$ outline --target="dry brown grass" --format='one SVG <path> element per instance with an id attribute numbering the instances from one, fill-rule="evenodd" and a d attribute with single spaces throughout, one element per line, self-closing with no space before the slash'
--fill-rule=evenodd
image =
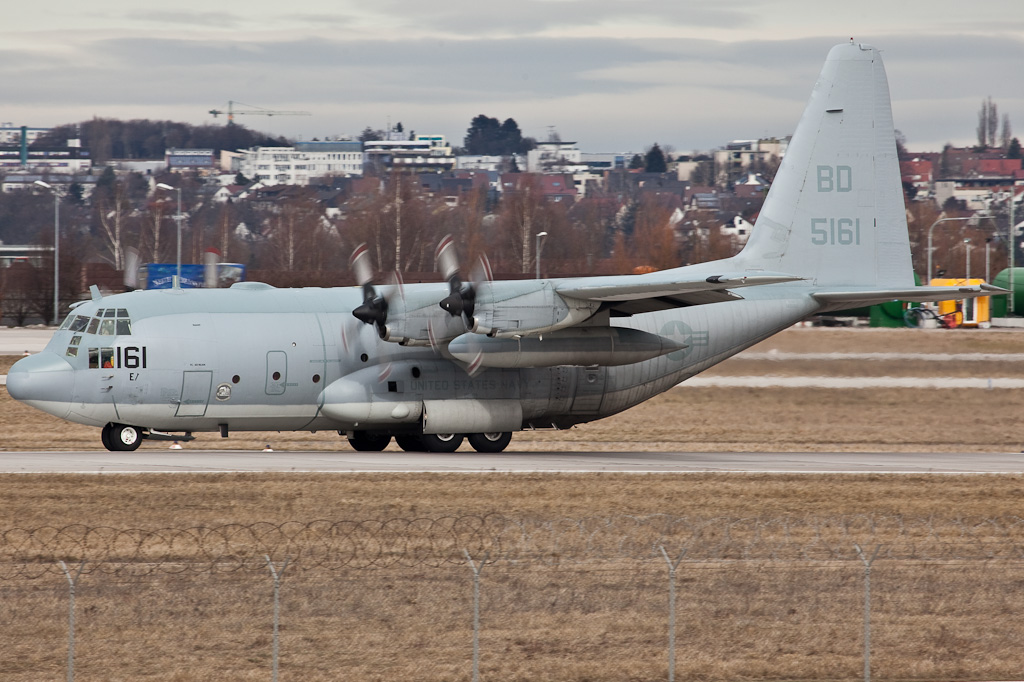
<path id="1" fill-rule="evenodd" d="M 999 519 L 1004 527 L 1024 512 L 1024 478 L 1017 476 L 495 474 L 491 475 L 275 474 L 172 475 L 0 475 L 0 528 L 79 524 L 148 529 L 328 519 L 379 519 L 498 513 L 529 521 L 536 529 L 553 520 L 618 515 L 792 519 L 893 518 L 886 528 L 917 517 L 939 525 L 965 520 L 985 541 L 1009 541 L 982 520 Z M 523 449 L 780 450 L 1020 450 L 1021 397 L 1012 391 L 839 391 L 823 389 L 682 389 L 619 416 L 564 433 L 519 434 L 513 444 Z M 562 543 L 563 559 L 551 566 L 538 559 L 484 566 L 481 679 L 594 681 L 666 679 L 667 567 L 657 556 L 569 561 L 580 548 Z M 857 679 L 861 674 L 862 566 L 857 562 L 752 561 L 684 561 L 679 570 L 677 679 Z M 281 680 L 469 680 L 471 649 L 471 573 L 466 566 L 304 571 L 300 565 L 284 575 L 282 598 Z M 270 666 L 271 583 L 268 570 L 225 574 L 122 576 L 94 572 L 83 576 L 78 587 L 78 680 L 267 680 Z M 1008 560 L 916 562 L 882 558 L 873 568 L 875 679 L 1020 679 L 1024 633 L 1018 615 L 1024 608 L 1024 566 Z M 63 576 L 51 574 L 40 579 L 0 581 L 0 680 L 15 682 L 61 678 L 65 659 L 67 586 Z M 765 343 L 786 351 L 902 350 L 906 338 L 921 352 L 1021 352 L 1020 337 L 1005 333 L 793 330 Z M 5 433 L 2 447 L 98 448 L 96 430 L 57 422 L 15 403 L 0 392 Z M 332 449 L 346 446 L 331 434 L 271 435 L 276 449 Z M 204 434 L 202 447 L 253 447 L 268 437 L 220 439 Z"/>

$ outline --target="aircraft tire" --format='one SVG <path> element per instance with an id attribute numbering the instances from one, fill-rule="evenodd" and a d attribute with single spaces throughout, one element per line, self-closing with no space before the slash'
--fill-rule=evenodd
<path id="1" fill-rule="evenodd" d="M 402 450 L 408 452 L 425 452 L 427 449 L 421 440 L 419 436 L 415 435 L 407 434 L 395 436 L 395 441 Z"/>
<path id="2" fill-rule="evenodd" d="M 364 452 L 379 452 L 384 450 L 391 441 L 391 437 L 387 435 L 371 433 L 366 431 L 354 431 L 352 437 L 348 437 L 348 441 L 353 450 Z"/>
<path id="3" fill-rule="evenodd" d="M 113 424 L 109 423 L 102 427 L 101 432 L 101 441 L 105 448 L 109 451 L 113 451 L 115 450 L 110 439 L 110 434 Z"/>
<path id="4" fill-rule="evenodd" d="M 112 451 L 132 451 L 137 450 L 141 443 L 143 437 L 141 431 L 136 427 L 127 425 L 111 423 L 104 427 L 105 431 L 109 427 L 106 440 L 110 443 L 103 443 Z"/>
<path id="5" fill-rule="evenodd" d="M 474 433 L 468 435 L 468 440 L 470 444 L 477 452 L 484 453 L 496 453 L 501 452 L 510 444 L 512 437 L 512 432 L 497 432 L 493 433 Z"/>
<path id="6" fill-rule="evenodd" d="M 462 443 L 464 438 L 463 434 L 423 434 L 420 439 L 426 451 L 440 453 L 451 453 L 456 451 Z"/>

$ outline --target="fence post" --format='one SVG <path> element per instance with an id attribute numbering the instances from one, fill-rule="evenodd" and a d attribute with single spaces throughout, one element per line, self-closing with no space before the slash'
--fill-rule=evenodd
<path id="1" fill-rule="evenodd" d="M 882 544 L 877 545 L 869 559 L 858 543 L 853 543 L 858 555 L 862 561 L 865 569 L 864 578 L 865 582 L 864 593 L 864 682 L 870 682 L 871 631 L 871 589 L 870 578 L 872 565 L 879 553 Z"/>
<path id="2" fill-rule="evenodd" d="M 467 550 L 464 549 L 463 552 L 473 573 L 473 641 L 472 682 L 479 682 L 479 641 L 480 619 L 480 573 L 483 567 L 487 563 L 489 556 L 489 552 L 485 553 L 483 558 L 478 565 L 473 560 Z"/>
<path id="3" fill-rule="evenodd" d="M 278 682 L 279 654 L 279 596 L 281 579 L 289 563 L 290 558 L 286 558 L 280 569 L 278 571 L 268 555 L 264 556 L 273 578 L 273 587 L 274 593 L 273 616 L 272 659 L 272 682 Z"/>
<path id="4" fill-rule="evenodd" d="M 676 620 L 676 570 L 679 564 L 685 556 L 687 550 L 684 548 L 674 562 L 669 557 L 663 545 L 658 546 L 669 568 L 669 628 L 668 639 L 669 645 L 668 678 L 669 682 L 674 682 L 675 676 L 675 642 Z"/>
<path id="5" fill-rule="evenodd" d="M 73 578 L 64 560 L 58 562 L 69 584 L 69 626 L 67 664 L 67 682 L 73 682 L 74 678 L 75 652 L 75 606 L 76 588 L 78 580 L 84 568 L 86 562 L 83 558 Z"/>

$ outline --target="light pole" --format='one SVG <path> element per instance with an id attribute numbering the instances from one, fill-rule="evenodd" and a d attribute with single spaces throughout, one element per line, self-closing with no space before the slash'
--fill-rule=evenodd
<path id="1" fill-rule="evenodd" d="M 972 247 L 969 237 L 963 240 L 965 247 L 965 286 L 969 285 L 971 264 L 970 259 L 970 254 Z"/>
<path id="2" fill-rule="evenodd" d="M 929 228 L 928 233 L 927 258 L 927 269 L 925 285 L 929 285 L 933 276 L 932 266 L 933 240 L 933 231 L 935 227 L 944 222 L 970 220 L 972 217 L 955 217 L 953 218 L 941 218 L 933 223 Z"/>
<path id="3" fill-rule="evenodd" d="M 60 324 L 59 317 L 59 201 L 60 195 L 56 188 L 49 184 L 40 180 L 36 180 L 34 184 L 51 191 L 54 197 L 54 267 L 53 314 L 53 325 L 56 326 Z"/>
<path id="4" fill-rule="evenodd" d="M 160 189 L 177 192 L 177 213 L 175 217 L 175 221 L 177 230 L 177 247 L 176 274 L 172 288 L 180 288 L 181 276 L 181 247 L 182 243 L 181 230 L 182 213 L 181 212 L 181 189 L 170 186 L 164 183 L 159 183 L 155 186 Z"/>
<path id="5" fill-rule="evenodd" d="M 990 269 L 991 271 L 991 259 L 990 255 L 991 249 L 991 244 L 993 240 L 993 237 L 986 238 L 985 251 L 985 282 L 991 282 Z"/>
<path id="6" fill-rule="evenodd" d="M 541 264 L 541 252 L 545 238 L 548 234 L 545 230 L 536 234 L 535 263 L 535 278 L 540 280 Z"/>

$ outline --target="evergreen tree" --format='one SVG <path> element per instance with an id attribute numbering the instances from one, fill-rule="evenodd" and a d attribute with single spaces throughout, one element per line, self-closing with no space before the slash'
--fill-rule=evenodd
<path id="1" fill-rule="evenodd" d="M 663 173 L 667 172 L 667 165 L 665 156 L 659 145 L 656 142 L 646 153 L 644 161 L 644 166 L 645 172 L 652 173 Z"/>
<path id="2" fill-rule="evenodd" d="M 1010 141 L 1007 147 L 1006 158 L 1011 159 L 1021 159 L 1022 155 L 1021 144 L 1018 138 L 1014 137 Z"/>

